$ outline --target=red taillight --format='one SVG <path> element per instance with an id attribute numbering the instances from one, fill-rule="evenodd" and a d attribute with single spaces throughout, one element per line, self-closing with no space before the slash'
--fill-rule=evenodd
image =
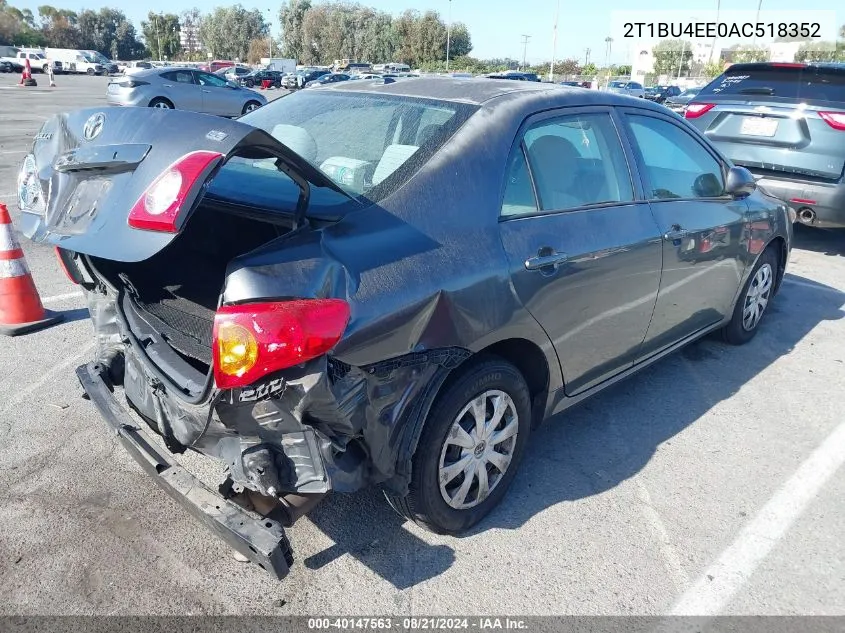
<path id="1" fill-rule="evenodd" d="M 693 119 L 701 116 L 707 112 L 715 106 L 715 104 L 705 103 L 699 103 L 693 102 L 689 103 L 684 113 L 684 117 L 688 119 Z"/>
<path id="2" fill-rule="evenodd" d="M 794 198 L 790 199 L 790 203 L 791 202 L 799 204 L 803 204 L 816 205 L 817 201 L 813 199 L 803 198 Z"/>
<path id="3" fill-rule="evenodd" d="M 801 63 L 776 62 L 778 63 L 771 63 L 770 65 L 771 67 L 788 68 L 806 68 L 806 64 Z"/>
<path id="4" fill-rule="evenodd" d="M 829 125 L 836 130 L 845 130 L 845 112 L 832 112 L 827 111 L 823 112 L 818 112 L 819 116 Z"/>
<path id="5" fill-rule="evenodd" d="M 133 228 L 172 233 L 178 232 L 177 221 L 184 204 L 190 193 L 193 186 L 210 171 L 223 156 L 220 152 L 194 151 L 182 157 L 157 177 L 141 196 L 130 211 L 128 223 Z"/>
<path id="6" fill-rule="evenodd" d="M 265 375 L 314 359 L 330 351 L 340 339 L 350 318 L 349 306 L 345 301 L 337 299 L 304 299 L 280 302 L 233 305 L 220 307 L 215 316 L 213 328 L 213 358 L 215 382 L 219 389 L 229 389 L 249 385 Z"/>

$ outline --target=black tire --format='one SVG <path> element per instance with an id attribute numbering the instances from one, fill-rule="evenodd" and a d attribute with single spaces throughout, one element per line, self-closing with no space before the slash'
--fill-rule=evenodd
<path id="1" fill-rule="evenodd" d="M 86 74 L 90 76 L 94 76 L 96 73 L 94 69 L 90 68 L 89 67 L 86 71 Z"/>
<path id="2" fill-rule="evenodd" d="M 731 320 L 721 331 L 722 340 L 733 345 L 742 345 L 754 338 L 776 291 L 779 271 L 779 257 L 774 247 L 770 245 L 758 259 L 737 301 Z M 755 307 L 761 303 L 754 298 L 754 292 L 759 293 L 761 281 L 765 275 L 761 270 L 768 270 L 768 287 L 763 293 L 766 301 L 756 318 L 750 324 L 750 319 L 746 320 L 746 310 L 753 303 Z"/>
<path id="3" fill-rule="evenodd" d="M 520 372 L 511 364 L 497 357 L 486 357 L 472 361 L 438 396 L 428 416 L 412 461 L 412 472 L 408 495 L 401 496 L 386 492 L 387 499 L 397 512 L 432 532 L 445 534 L 462 532 L 474 526 L 495 508 L 504 496 L 518 468 L 526 447 L 531 427 L 531 411 L 530 392 Z M 446 502 L 440 488 L 440 460 L 445 444 L 459 413 L 475 399 L 492 390 L 502 391 L 510 397 L 518 419 L 516 438 L 510 440 L 511 460 L 484 500 L 469 509 L 455 509 Z M 476 475 L 468 492 L 477 494 L 479 484 Z M 484 467 L 487 478 L 499 471 L 488 470 L 493 465 L 487 463 Z M 465 473 L 460 473 L 451 482 L 464 481 Z M 468 453 L 459 459 L 471 459 L 477 452 Z"/>
<path id="4" fill-rule="evenodd" d="M 42 67 L 42 73 L 47 74 L 49 70 L 49 66 L 48 64 L 44 64 Z"/>
<path id="5" fill-rule="evenodd" d="M 256 85 L 255 84 L 254 80 L 250 79 L 247 79 L 245 82 L 247 88 L 252 88 Z"/>
<path id="6" fill-rule="evenodd" d="M 256 101 L 252 100 L 247 102 L 244 106 L 242 112 L 242 116 L 252 111 L 261 107 L 261 103 Z"/>
<path id="7" fill-rule="evenodd" d="M 168 109 L 176 109 L 173 103 L 167 99 L 158 97 L 150 101 L 149 107 L 153 108 Z"/>

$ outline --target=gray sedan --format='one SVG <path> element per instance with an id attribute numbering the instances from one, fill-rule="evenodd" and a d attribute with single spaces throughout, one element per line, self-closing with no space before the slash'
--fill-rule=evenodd
<path id="1" fill-rule="evenodd" d="M 135 73 L 128 77 L 116 78 L 108 85 L 107 98 L 109 105 L 147 107 L 186 110 L 230 117 L 236 117 L 256 109 L 267 103 L 266 98 L 260 94 L 227 81 L 223 77 L 191 68 L 179 68 L 169 67 L 151 69 Z"/>

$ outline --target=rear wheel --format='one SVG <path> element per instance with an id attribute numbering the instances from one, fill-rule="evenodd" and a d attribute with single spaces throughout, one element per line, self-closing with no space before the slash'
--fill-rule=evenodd
<path id="1" fill-rule="evenodd" d="M 245 81 L 246 87 L 251 88 L 255 87 L 255 83 L 253 79 L 248 79 Z"/>
<path id="2" fill-rule="evenodd" d="M 408 496 L 387 495 L 390 503 L 399 513 L 432 531 L 440 533 L 456 533 L 470 528 L 484 518 L 502 499 L 515 474 L 526 446 L 531 424 L 530 393 L 523 377 L 513 365 L 492 356 L 474 363 L 440 394 L 428 417 L 412 461 L 412 473 Z"/>
<path id="3" fill-rule="evenodd" d="M 250 101 L 245 104 L 241 114 L 246 114 L 255 110 L 262 106 L 261 104 L 255 101 Z"/>
<path id="4" fill-rule="evenodd" d="M 749 342 L 756 334 L 763 316 L 775 292 L 778 267 L 778 257 L 774 248 L 770 246 L 759 258 L 738 300 L 731 320 L 722 330 L 722 338 L 730 344 L 739 345 Z"/>
<path id="5" fill-rule="evenodd" d="M 44 64 L 42 67 L 42 71 L 45 75 L 46 74 L 49 72 L 49 66 L 48 64 Z"/>
<path id="6" fill-rule="evenodd" d="M 168 100 L 164 98 L 155 98 L 149 103 L 149 107 L 163 109 L 175 109 L 173 103 Z"/>
<path id="7" fill-rule="evenodd" d="M 94 69 L 90 68 L 88 68 L 86 72 L 89 76 L 92 76 L 96 74 Z"/>

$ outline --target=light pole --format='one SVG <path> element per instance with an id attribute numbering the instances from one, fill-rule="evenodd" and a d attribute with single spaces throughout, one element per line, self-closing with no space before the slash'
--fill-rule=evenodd
<path id="1" fill-rule="evenodd" d="M 605 38 L 606 45 L 606 49 L 605 70 L 607 79 L 606 84 L 606 88 L 609 83 L 610 76 L 610 72 L 609 61 L 613 39 L 613 38 L 609 36 Z"/>
<path id="2" fill-rule="evenodd" d="M 273 59 L 272 50 L 272 44 L 273 46 L 272 37 L 272 20 L 268 18 L 268 23 L 269 45 L 269 63 L 272 63 L 272 57 Z M 271 9 L 268 7 L 267 11 L 271 16 Z"/>
<path id="3" fill-rule="evenodd" d="M 711 47 L 708 59 L 708 64 L 712 62 L 713 53 L 718 39 L 718 33 L 714 38 Z M 718 24 L 719 20 L 720 6 L 721 0 L 716 0 L 716 18 L 715 22 Z"/>
<path id="4" fill-rule="evenodd" d="M 527 60 L 527 45 L 529 40 L 531 36 L 523 34 L 522 36 L 523 40 L 524 51 L 522 69 L 523 71 L 526 66 Z"/>
<path id="5" fill-rule="evenodd" d="M 679 64 L 677 77 L 678 81 L 680 78 L 683 64 L 685 49 L 685 40 L 682 40 L 682 47 L 679 62 Z"/>
<path id="6" fill-rule="evenodd" d="M 557 32 L 559 16 L 560 4 L 560 0 L 558 0 L 557 4 L 557 8 L 555 18 L 553 32 L 553 43 L 552 58 L 550 66 L 549 75 L 549 81 L 552 82 L 554 81 L 554 71 L 556 52 L 556 46 Z"/>
<path id="7" fill-rule="evenodd" d="M 451 19 L 451 4 L 452 0 L 449 0 L 448 7 L 447 35 L 446 52 L 446 73 L 450 72 L 449 71 L 450 45 L 451 29 L 452 20 Z"/>
<path id="8" fill-rule="evenodd" d="M 759 24 L 761 8 L 763 0 L 759 0 L 756 14 L 756 18 L 755 22 Z M 756 32 L 756 28 L 755 30 L 755 35 L 753 39 L 753 45 L 756 45 L 757 39 Z"/>
<path id="9" fill-rule="evenodd" d="M 159 26 L 159 22 L 158 18 L 160 17 L 157 13 L 153 16 L 154 18 L 154 22 L 156 33 L 158 45 L 159 61 L 162 61 L 163 52 L 162 50 L 160 33 Z"/>

